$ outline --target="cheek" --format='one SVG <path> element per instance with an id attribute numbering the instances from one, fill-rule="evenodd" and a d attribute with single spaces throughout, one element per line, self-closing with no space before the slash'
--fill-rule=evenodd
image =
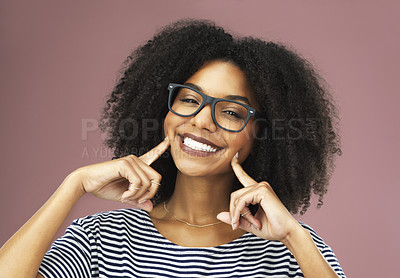
<path id="1" fill-rule="evenodd" d="M 230 140 L 232 147 L 236 147 L 240 149 L 247 149 L 251 147 L 252 141 L 246 134 L 242 134 L 238 136 L 234 139 L 236 140 Z"/>
<path id="2" fill-rule="evenodd" d="M 168 126 L 170 126 L 170 116 L 169 116 L 171 112 L 169 112 L 166 116 L 164 120 L 164 122 L 163 127 L 165 135 L 168 134 Z"/>
<path id="3" fill-rule="evenodd" d="M 253 134 L 253 130 L 249 128 L 246 128 L 242 131 L 237 133 L 231 132 L 227 133 L 225 137 L 226 140 L 228 140 L 228 142 L 232 142 L 232 144 L 239 145 L 247 146 L 252 144 L 254 138 Z"/>
<path id="4" fill-rule="evenodd" d="M 246 157 L 250 152 L 252 145 L 253 145 L 254 137 L 251 129 L 244 129 L 242 132 L 230 135 L 229 138 L 230 145 L 233 149 L 237 149 L 240 153 Z"/>
<path id="5" fill-rule="evenodd" d="M 169 114 L 172 114 L 170 111 L 166 116 L 164 120 L 164 125 L 163 127 L 164 131 L 164 135 L 170 138 L 170 141 L 173 137 L 173 133 L 172 133 L 174 129 L 173 120 L 173 116 Z"/>
<path id="6" fill-rule="evenodd" d="M 186 122 L 186 118 L 182 117 L 176 115 L 169 111 L 164 120 L 164 133 L 172 135 L 175 130 L 176 132 L 176 128 L 182 124 Z"/>
<path id="7" fill-rule="evenodd" d="M 176 120 L 174 119 L 176 115 L 174 115 L 171 111 L 170 113 L 169 111 L 164 120 L 164 131 L 167 133 L 169 133 L 169 129 L 170 130 L 176 126 Z"/>

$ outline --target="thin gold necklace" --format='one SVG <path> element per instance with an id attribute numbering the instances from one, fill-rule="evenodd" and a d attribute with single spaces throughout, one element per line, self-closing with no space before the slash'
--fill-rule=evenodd
<path id="1" fill-rule="evenodd" d="M 190 223 L 184 220 L 180 219 L 177 217 L 167 209 L 165 201 L 164 201 L 163 205 L 166 212 L 172 214 L 172 215 L 176 220 L 181 222 L 187 225 L 192 227 L 203 228 L 205 227 L 212 226 L 223 223 L 223 222 L 220 221 L 215 223 L 208 224 L 202 225 L 198 225 Z"/>

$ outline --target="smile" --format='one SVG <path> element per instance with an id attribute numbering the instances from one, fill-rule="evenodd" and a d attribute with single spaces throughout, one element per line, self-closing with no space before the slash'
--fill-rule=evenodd
<path id="1" fill-rule="evenodd" d="M 181 149 L 185 152 L 189 154 L 194 156 L 203 157 L 213 155 L 219 152 L 222 148 L 205 139 L 206 138 L 199 137 L 189 133 L 184 133 L 186 134 L 179 135 L 179 140 Z"/>
<path id="2" fill-rule="evenodd" d="M 190 138 L 186 137 L 184 137 L 183 142 L 183 144 L 192 149 L 197 150 L 208 152 L 216 152 L 217 150 L 209 145 L 201 143 Z"/>

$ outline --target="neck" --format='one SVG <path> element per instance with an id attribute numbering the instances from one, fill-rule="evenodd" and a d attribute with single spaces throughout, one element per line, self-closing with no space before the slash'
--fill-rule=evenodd
<path id="1" fill-rule="evenodd" d="M 229 210 L 230 194 L 232 192 L 233 180 L 232 172 L 224 175 L 201 177 L 188 176 L 178 171 L 176 181 L 174 193 L 167 204 L 168 210 L 174 213 L 178 217 L 194 224 L 205 224 L 215 222 L 217 213 Z"/>

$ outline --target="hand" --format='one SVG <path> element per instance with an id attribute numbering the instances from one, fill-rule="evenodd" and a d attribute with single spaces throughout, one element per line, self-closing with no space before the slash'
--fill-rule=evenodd
<path id="1" fill-rule="evenodd" d="M 234 157 L 231 162 L 232 167 L 235 174 L 244 187 L 236 191 L 231 194 L 230 208 L 230 212 L 222 212 L 216 217 L 221 221 L 232 225 L 233 229 L 239 228 L 265 239 L 283 241 L 293 232 L 297 231 L 302 228 L 282 203 L 277 196 L 270 185 L 266 181 L 257 182 L 248 175 L 243 169 L 239 163 L 238 159 Z M 258 212 L 253 216 L 248 207 L 251 204 L 259 204 Z"/>
<path id="2" fill-rule="evenodd" d="M 76 170 L 81 178 L 81 184 L 84 191 L 92 194 L 100 198 L 117 201 L 121 201 L 132 205 L 136 208 L 142 208 L 149 211 L 153 208 L 152 202 L 150 200 L 156 193 L 161 181 L 161 175 L 149 166 L 156 160 L 167 150 L 170 144 L 167 138 L 154 148 L 142 156 L 138 157 L 130 155 L 117 159 L 96 164 L 85 166 Z"/>

